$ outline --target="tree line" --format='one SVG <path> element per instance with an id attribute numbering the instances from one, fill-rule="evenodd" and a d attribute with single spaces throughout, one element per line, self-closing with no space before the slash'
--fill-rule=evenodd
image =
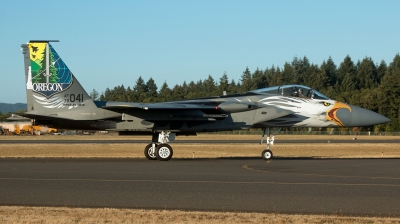
<path id="1" fill-rule="evenodd" d="M 286 62 L 282 67 L 276 66 L 268 67 L 264 70 L 257 68 L 254 72 L 247 68 L 242 72 L 240 81 L 230 80 L 225 72 L 217 81 L 210 74 L 205 80 L 191 81 L 189 83 L 185 81 L 170 88 L 166 82 L 159 89 L 151 77 L 146 83 L 140 76 L 132 87 L 126 87 L 122 84 L 112 89 L 108 88 L 100 94 L 94 89 L 91 93 L 92 98 L 104 101 L 145 102 L 150 103 L 157 102 L 198 98 L 221 95 L 225 90 L 227 94 L 241 93 L 252 90 L 272 86 L 288 84 L 299 84 L 308 86 L 333 99 L 365 108 L 379 113 L 390 118 L 393 122 L 373 127 L 368 127 L 369 131 L 384 131 L 391 132 L 400 131 L 400 56 L 398 53 L 389 65 L 383 60 L 379 63 L 375 63 L 370 57 L 366 57 L 361 61 L 353 62 L 350 56 L 346 56 L 340 64 L 336 65 L 330 57 L 320 65 L 311 63 L 307 57 L 299 58 L 295 56 L 291 62 Z"/>
<path id="2" fill-rule="evenodd" d="M 27 107 L 25 103 L 17 103 L 13 104 L 9 103 L 0 103 L 0 115 L 4 113 L 11 112 L 22 111 L 26 110 Z"/>
<path id="3" fill-rule="evenodd" d="M 23 103 L 9 104 L 11 103 L 0 103 L 0 121 L 6 121 L 9 116 L 10 118 L 12 113 L 21 112 L 25 112 L 27 108 L 27 104 Z"/>

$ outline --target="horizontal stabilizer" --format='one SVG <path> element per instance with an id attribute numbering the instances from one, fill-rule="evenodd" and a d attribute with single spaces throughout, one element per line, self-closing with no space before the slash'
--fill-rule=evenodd
<path id="1" fill-rule="evenodd" d="M 17 114 L 11 114 L 11 117 L 7 118 L 7 120 L 18 121 L 26 121 L 31 119 L 23 116 L 21 116 Z"/>
<path id="2" fill-rule="evenodd" d="M 49 120 L 59 119 L 60 120 L 75 120 L 73 119 L 63 118 L 58 116 L 52 115 L 40 115 L 28 113 L 21 113 L 17 114 L 18 116 L 23 117 L 30 119 L 34 119 Z"/>

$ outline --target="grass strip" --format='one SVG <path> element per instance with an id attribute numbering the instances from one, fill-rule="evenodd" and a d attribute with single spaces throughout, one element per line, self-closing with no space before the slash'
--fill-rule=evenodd
<path id="1" fill-rule="evenodd" d="M 338 214 L 324 215 L 279 214 L 271 213 L 253 213 L 231 212 L 213 212 L 191 211 L 169 210 L 149 210 L 127 209 L 99 208 L 76 208 L 54 207 L 34 207 L 12 206 L 0 206 L 0 223 L 57 223 L 61 224 L 66 223 L 209 223 L 213 224 L 228 223 L 289 223 L 384 223 L 400 223 L 400 218 L 396 217 L 358 217 L 346 216 Z"/>
<path id="2" fill-rule="evenodd" d="M 144 158 L 144 148 L 147 144 L 1 144 L 0 153 L 0 158 Z M 299 157 L 322 158 L 400 158 L 400 143 L 378 143 L 374 144 L 364 143 L 319 143 L 317 144 L 278 144 L 271 146 L 275 157 L 289 157 L 294 158 Z M 174 158 L 214 158 L 237 157 L 261 157 L 261 151 L 265 149 L 265 145 L 253 144 L 178 144 L 174 145 L 172 144 L 174 152 Z"/>

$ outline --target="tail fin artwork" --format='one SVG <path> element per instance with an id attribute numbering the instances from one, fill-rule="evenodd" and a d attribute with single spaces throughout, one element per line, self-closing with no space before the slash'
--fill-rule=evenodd
<path id="1" fill-rule="evenodd" d="M 24 56 L 25 73 L 27 102 L 27 114 L 45 116 L 51 116 L 67 118 L 72 116 L 81 120 L 89 120 L 91 117 L 91 110 L 97 108 L 93 101 L 86 92 L 64 62 L 49 42 L 59 42 L 55 41 L 32 40 L 29 43 L 20 45 Z M 76 116 L 84 114 L 87 116 Z"/>

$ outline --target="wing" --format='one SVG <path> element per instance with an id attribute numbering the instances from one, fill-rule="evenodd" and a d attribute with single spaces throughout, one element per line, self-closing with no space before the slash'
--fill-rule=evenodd
<path id="1" fill-rule="evenodd" d="M 205 120 L 212 121 L 216 119 L 221 119 L 227 117 L 225 113 L 218 108 L 219 102 L 199 101 L 193 102 L 189 102 L 177 101 L 175 102 L 151 103 L 140 103 L 118 102 L 108 102 L 103 106 L 101 108 L 120 113 L 127 114 L 132 116 L 141 118 L 148 121 L 163 121 L 167 120 L 171 121 L 178 120 L 176 121 L 187 120 Z"/>
<path id="2" fill-rule="evenodd" d="M 123 111 L 134 110 L 190 110 L 215 110 L 219 103 L 211 102 L 195 102 L 189 103 L 181 102 L 183 103 L 177 102 L 152 103 L 140 103 L 118 102 L 107 102 L 105 106 L 102 106 L 103 109 L 105 109 L 117 112 Z"/>
<path id="3" fill-rule="evenodd" d="M 195 100 L 197 101 L 182 101 L 168 102 L 149 104 L 143 103 L 107 102 L 102 108 L 116 112 L 126 114 L 146 120 L 151 121 L 158 121 L 167 120 L 171 121 L 176 120 L 204 120 L 213 121 L 226 118 L 235 113 L 244 113 L 259 109 L 262 109 L 245 117 L 253 117 L 253 123 L 259 123 L 274 119 L 294 113 L 292 110 L 285 109 L 270 105 L 261 104 L 256 102 L 223 101 Z"/>

